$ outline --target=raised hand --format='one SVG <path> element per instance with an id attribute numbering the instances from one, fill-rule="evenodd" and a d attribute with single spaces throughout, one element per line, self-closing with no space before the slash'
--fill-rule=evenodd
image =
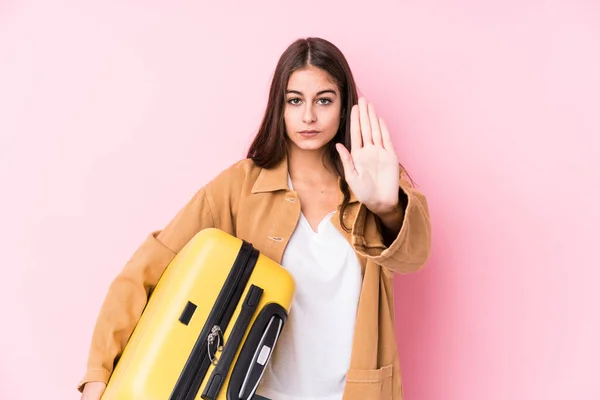
<path id="1" fill-rule="evenodd" d="M 385 214 L 395 209 L 399 202 L 399 188 L 400 168 L 398 160 L 391 141 L 389 132 L 382 118 L 377 117 L 374 106 L 361 97 L 357 105 L 354 105 L 351 111 L 351 152 L 341 143 L 335 144 L 343 164 L 346 180 L 359 201 L 376 214 Z"/>

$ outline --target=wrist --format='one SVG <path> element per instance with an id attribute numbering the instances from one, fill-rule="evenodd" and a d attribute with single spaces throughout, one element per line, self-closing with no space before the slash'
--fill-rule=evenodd
<path id="1" fill-rule="evenodd" d="M 396 205 L 384 206 L 371 211 L 375 214 L 381 225 L 384 242 L 388 247 L 392 243 L 402 228 L 404 217 L 404 209 L 402 204 L 398 202 Z"/>
<path id="2" fill-rule="evenodd" d="M 372 206 L 371 207 L 367 206 L 368 209 L 376 215 L 381 218 L 386 219 L 395 215 L 401 213 L 401 205 L 398 201 L 397 203 L 388 205 L 384 205 Z"/>

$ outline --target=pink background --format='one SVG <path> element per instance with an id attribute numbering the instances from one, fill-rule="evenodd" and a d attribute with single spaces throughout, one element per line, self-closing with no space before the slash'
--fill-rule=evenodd
<path id="1" fill-rule="evenodd" d="M 254 2 L 129 1 L 2 1 L 0 7 L 0 160 L 2 269 L 0 355 L 0 399 L 79 399 L 75 387 L 83 372 L 95 317 L 109 283 L 148 232 L 165 224 L 197 188 L 244 154 L 261 118 L 272 71 L 282 50 L 297 37 L 316 35 L 331 39 L 348 56 L 362 93 L 375 103 L 391 129 L 398 154 L 429 199 L 434 230 L 432 259 L 420 273 L 397 278 L 397 327 L 407 400 L 600 399 L 600 279 L 598 198 L 600 193 L 600 7 L 595 1 L 366 1 Z"/>

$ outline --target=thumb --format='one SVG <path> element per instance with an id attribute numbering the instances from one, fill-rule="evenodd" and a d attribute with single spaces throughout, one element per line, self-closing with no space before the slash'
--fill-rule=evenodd
<path id="1" fill-rule="evenodd" d="M 336 143 L 336 148 L 340 156 L 342 163 L 346 180 L 348 182 L 354 179 L 357 175 L 357 171 L 356 171 L 353 159 L 349 151 L 344 145 L 340 143 Z"/>

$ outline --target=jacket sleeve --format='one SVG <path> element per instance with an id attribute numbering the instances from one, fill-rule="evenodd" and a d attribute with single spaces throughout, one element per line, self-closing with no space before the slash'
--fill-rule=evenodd
<path id="1" fill-rule="evenodd" d="M 92 336 L 86 371 L 78 386 L 78 390 L 82 391 L 85 383 L 92 381 L 99 381 L 107 383 L 112 372 L 115 360 L 122 352 L 147 303 L 149 293 L 157 283 L 161 275 L 169 263 L 188 241 L 200 230 L 210 227 L 215 227 L 216 223 L 211 205 L 215 205 L 207 195 L 208 187 L 204 187 L 195 194 L 167 225 L 163 230 L 150 233 L 111 283 L 100 309 Z"/>
<path id="2" fill-rule="evenodd" d="M 405 200 L 405 205 L 402 225 L 398 234 L 389 246 L 384 245 L 380 224 L 377 217 L 364 205 L 360 204 L 352 231 L 352 242 L 356 252 L 389 271 L 396 273 L 408 273 L 415 272 L 421 269 L 430 256 L 431 240 L 431 228 L 429 211 L 426 198 L 422 193 L 412 187 L 403 173 L 400 180 L 399 189 L 399 197 Z"/>

